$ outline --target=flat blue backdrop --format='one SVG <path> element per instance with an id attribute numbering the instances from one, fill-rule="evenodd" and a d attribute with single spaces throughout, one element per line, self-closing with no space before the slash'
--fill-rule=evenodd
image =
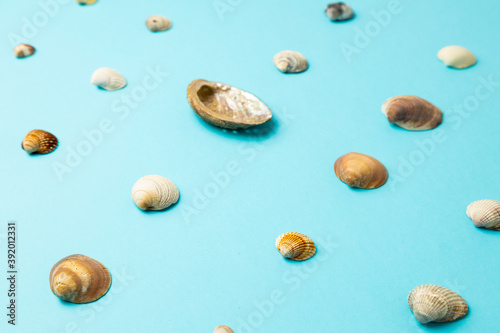
<path id="1" fill-rule="evenodd" d="M 500 1 L 428 1 L 350 0 L 357 18 L 347 23 L 331 23 L 324 14 L 325 1 L 211 1 L 100 1 L 86 8 L 73 1 L 27 0 L 0 3 L 0 30 L 2 162 L 0 168 L 2 213 L 1 244 L 5 251 L 7 220 L 18 221 L 18 315 L 16 328 L 8 324 L 4 313 L 0 330 L 11 332 L 211 332 L 219 323 L 231 326 L 236 333 L 263 332 L 498 332 L 500 233 L 475 228 L 464 212 L 468 204 L 479 199 L 500 199 L 498 188 L 500 73 L 498 34 Z M 275 115 L 273 123 L 255 130 L 232 132 L 209 126 L 197 117 L 186 100 L 187 84 L 199 78 L 227 83 L 254 93 L 269 105 Z M 49 269 L 62 257 L 78 252 L 105 263 L 113 275 L 113 285 L 107 295 L 93 304 L 75 305 L 63 303 L 49 291 Z M 418 284 L 434 283 L 458 291 L 470 305 L 468 317 L 456 322 L 423 326 L 416 322 L 407 305 L 407 293 Z M 407 93 L 428 99 L 444 111 L 444 123 L 435 131 L 409 132 L 389 125 L 379 108 L 387 98 Z M 338 156 L 353 151 L 369 154 L 384 162 L 390 174 L 387 185 L 370 191 L 352 190 L 336 178 L 332 167 Z M 146 213 L 136 208 L 129 193 L 137 178 L 155 173 L 173 180 L 182 195 L 176 207 L 160 213 Z M 273 245 L 276 237 L 289 230 L 305 233 L 318 243 L 318 254 L 306 263 L 284 261 Z M 61 145 L 50 155 L 30 156 L 19 147 L 25 134 L 36 127 L 56 134 Z M 436 57 L 439 48 L 455 44 L 469 48 L 478 58 L 478 64 L 467 70 L 447 69 Z M 271 59 L 279 50 L 297 50 L 308 58 L 311 68 L 301 75 L 284 75 L 275 68 Z M 111 66 L 128 79 L 128 87 L 116 92 L 101 91 L 89 83 L 94 69 Z M 151 34 L 143 23 L 152 14 L 166 15 L 174 22 L 171 31 Z M 16 59 L 11 51 L 17 41 L 34 45 L 38 52 L 28 59 Z M 7 280 L 1 279 L 2 309 L 7 305 Z M 396 8 L 391 15 L 376 19 L 373 13 Z M 105 134 L 98 127 L 107 122 Z M 93 144 L 85 137 L 93 134 Z"/>

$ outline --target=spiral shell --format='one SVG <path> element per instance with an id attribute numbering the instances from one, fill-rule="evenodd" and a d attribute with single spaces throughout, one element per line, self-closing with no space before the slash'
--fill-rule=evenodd
<path id="1" fill-rule="evenodd" d="M 169 30 L 170 29 L 172 25 L 171 21 L 167 18 L 163 16 L 158 15 L 154 15 L 149 17 L 146 21 L 146 25 L 149 30 L 153 32 L 157 32 Z"/>
<path id="2" fill-rule="evenodd" d="M 26 44 L 20 44 L 14 47 L 14 54 L 19 58 L 24 58 L 32 55 L 35 53 L 35 49 L 33 46 Z"/>
<path id="3" fill-rule="evenodd" d="M 93 74 L 91 78 L 91 83 L 103 89 L 110 91 L 121 89 L 127 85 L 127 81 L 121 74 L 114 70 L 109 68 L 98 68 Z"/>
<path id="4" fill-rule="evenodd" d="M 86 303 L 95 301 L 106 294 L 111 284 L 111 275 L 105 266 L 96 260 L 84 255 L 76 254 L 65 257 L 57 262 L 53 267 L 50 273 L 50 286 L 53 293 L 58 297 L 63 300 L 74 303 Z"/>
<path id="5" fill-rule="evenodd" d="M 95 3 L 96 2 L 98 1 L 96 0 L 76 0 L 79 4 L 84 5 L 90 5 Z"/>
<path id="6" fill-rule="evenodd" d="M 218 325 L 213 332 L 214 333 L 233 333 L 233 330 L 229 327 L 225 325 Z"/>
<path id="7" fill-rule="evenodd" d="M 260 125 L 268 121 L 272 118 L 272 113 L 265 103 L 252 94 L 234 87 L 220 83 L 199 79 L 190 83 L 188 87 L 187 94 L 188 101 L 198 116 L 210 124 L 224 128 L 233 129 L 246 128 L 250 126 Z"/>
<path id="8" fill-rule="evenodd" d="M 29 132 L 25 137 L 22 143 L 22 148 L 27 152 L 31 154 L 46 154 L 51 152 L 57 148 L 58 144 L 58 139 L 52 134 L 46 131 L 36 129 Z"/>
<path id="9" fill-rule="evenodd" d="M 478 227 L 496 230 L 500 230 L 500 202 L 492 200 L 485 199 L 471 203 L 467 208 L 466 214 L 473 222 L 476 227 Z"/>
<path id="10" fill-rule="evenodd" d="M 334 164 L 334 169 L 336 176 L 350 187 L 356 187 L 366 189 L 371 189 L 381 187 L 387 180 L 388 176 L 388 172 L 384 165 L 376 159 L 368 155 L 352 152 L 339 157 Z"/>
<path id="11" fill-rule="evenodd" d="M 301 261 L 306 260 L 315 255 L 316 249 L 314 242 L 307 236 L 300 233 L 294 232 L 291 232 L 283 234 L 276 239 L 276 246 L 278 250 L 281 254 L 285 258 L 297 261 Z"/>
<path id="12" fill-rule="evenodd" d="M 393 123 L 407 130 L 420 131 L 433 129 L 441 124 L 443 115 L 441 110 L 426 100 L 415 96 L 403 95 L 390 98 L 382 105 L 382 111 L 388 119 L 389 123 Z"/>
<path id="13" fill-rule="evenodd" d="M 455 320 L 464 316 L 468 311 L 468 304 L 458 294 L 453 291 L 446 288 L 430 284 L 421 285 L 413 289 L 408 296 L 408 304 L 416 319 L 418 321 L 423 324 L 431 322 L 446 322 Z"/>
<path id="14" fill-rule="evenodd" d="M 354 13 L 352 9 L 349 5 L 346 4 L 341 2 L 336 2 L 338 3 L 332 3 L 328 5 L 325 9 L 326 16 L 327 15 L 330 19 L 330 20 L 338 22 L 341 21 L 346 21 L 351 19 L 354 17 Z"/>
<path id="15" fill-rule="evenodd" d="M 451 45 L 453 46 L 447 46 L 441 49 L 438 53 L 438 58 L 443 61 L 446 66 L 455 68 L 460 69 L 464 69 L 473 66 L 477 61 L 476 57 L 470 51 L 463 47 L 459 46 Z"/>
<path id="16" fill-rule="evenodd" d="M 176 203 L 179 198 L 179 192 L 177 188 L 169 179 L 156 175 L 149 175 L 141 178 L 135 183 L 132 189 L 132 198 L 138 207 L 143 210 L 162 210 Z"/>
<path id="17" fill-rule="evenodd" d="M 281 72 L 286 73 L 297 73 L 304 72 L 308 67 L 308 63 L 305 57 L 301 54 L 297 52 L 293 51 L 281 51 L 274 56 L 273 61 L 276 66 Z"/>

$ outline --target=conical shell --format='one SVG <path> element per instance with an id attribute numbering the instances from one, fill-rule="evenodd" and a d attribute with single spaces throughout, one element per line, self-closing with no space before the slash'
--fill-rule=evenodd
<path id="1" fill-rule="evenodd" d="M 96 260 L 84 255 L 76 254 L 65 257 L 57 262 L 53 267 L 50 273 L 50 286 L 53 293 L 58 297 L 63 300 L 74 303 L 86 303 L 95 301 L 106 294 L 111 284 L 111 275 L 105 266 Z"/>
<path id="2" fill-rule="evenodd" d="M 189 103 L 196 113 L 204 120 L 210 124 L 224 128 L 233 129 L 244 128 L 265 123 L 272 118 L 272 113 L 265 103 L 252 94 L 234 87 L 220 83 L 199 79 L 190 83 L 187 92 L 187 96 Z"/>
<path id="3" fill-rule="evenodd" d="M 304 72 L 308 67 L 308 63 L 305 57 L 301 54 L 297 52 L 293 51 L 282 51 L 274 56 L 273 61 L 276 66 L 281 72 L 286 73 L 297 73 Z"/>
<path id="4" fill-rule="evenodd" d="M 25 137 L 22 143 L 22 148 L 27 152 L 31 154 L 46 154 L 51 152 L 57 148 L 58 144 L 58 139 L 52 134 L 46 131 L 36 129 L 29 132 Z"/>
<path id="5" fill-rule="evenodd" d="M 165 31 L 170 29 L 172 25 L 171 21 L 167 18 L 159 15 L 154 15 L 150 17 L 146 20 L 146 24 L 147 28 L 153 32 Z"/>
<path id="6" fill-rule="evenodd" d="M 446 288 L 430 284 L 425 285 L 421 285 L 413 289 L 408 296 L 408 304 L 416 319 L 423 324 L 431 322 L 443 322 L 452 321 L 464 316 L 468 310 L 468 304 L 458 294 L 453 291 Z"/>
<path id="7" fill-rule="evenodd" d="M 132 198 L 138 207 L 143 210 L 162 210 L 176 203 L 179 198 L 179 192 L 177 188 L 169 179 L 156 175 L 150 175 L 141 178 L 135 183 L 132 189 Z"/>
<path id="8" fill-rule="evenodd" d="M 121 89 L 127 85 L 127 81 L 121 74 L 114 70 L 109 68 L 98 68 L 93 74 L 91 79 L 91 83 L 103 89 L 110 91 Z"/>
<path id="9" fill-rule="evenodd" d="M 460 46 L 456 46 L 448 46 L 441 49 L 438 53 L 438 58 L 443 61 L 446 66 L 461 69 L 467 68 L 473 66 L 477 61 L 476 57 L 468 50 L 465 48 Z"/>
<path id="10" fill-rule="evenodd" d="M 441 124 L 443 115 L 441 110 L 426 100 L 415 96 L 403 95 L 390 98 L 382 105 L 382 111 L 390 123 L 393 123 L 405 129 L 416 131 L 429 130 L 434 128 Z"/>
<path id="11" fill-rule="evenodd" d="M 307 236 L 300 233 L 294 232 L 291 232 L 283 234 L 276 239 L 276 246 L 278 250 L 281 254 L 285 258 L 297 261 L 302 261 L 311 258 L 316 253 L 316 248 L 314 242 Z"/>
<path id="12" fill-rule="evenodd" d="M 84 5 L 90 5 L 95 3 L 96 2 L 98 1 L 96 0 L 76 0 L 79 4 Z"/>
<path id="13" fill-rule="evenodd" d="M 16 57 L 21 58 L 27 57 L 32 55 L 35 53 L 35 49 L 33 46 L 26 44 L 18 44 L 14 49 L 14 55 L 15 53 Z"/>
<path id="14" fill-rule="evenodd" d="M 233 333 L 233 330 L 229 327 L 225 325 L 218 325 L 213 332 L 214 333 Z"/>
<path id="15" fill-rule="evenodd" d="M 332 3 L 327 6 L 325 10 L 326 15 L 330 18 L 330 20 L 338 22 L 340 21 L 344 21 L 352 19 L 354 17 L 354 13 L 351 7 L 348 5 L 344 3 L 340 2 L 335 2 L 337 3 Z"/>
<path id="16" fill-rule="evenodd" d="M 337 177 L 343 182 L 352 187 L 356 187 L 366 189 L 371 189 L 381 187 L 387 180 L 388 176 L 388 172 L 384 165 L 376 159 L 368 155 L 352 152 L 339 157 L 334 164 L 334 170 Z"/>
<path id="17" fill-rule="evenodd" d="M 500 202 L 486 199 L 473 202 L 468 206 L 466 211 L 467 215 L 473 222 L 476 227 L 479 227 L 496 230 L 500 230 Z"/>

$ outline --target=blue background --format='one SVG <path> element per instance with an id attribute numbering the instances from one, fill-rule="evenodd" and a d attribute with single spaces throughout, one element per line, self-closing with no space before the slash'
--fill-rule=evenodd
<path id="1" fill-rule="evenodd" d="M 420 1 L 402 0 L 386 26 L 380 28 L 371 11 L 388 10 L 389 0 L 350 0 L 357 18 L 347 23 L 331 23 L 324 14 L 325 1 L 104 1 L 84 7 L 67 0 L 52 9 L 52 17 L 44 13 L 37 0 L 0 3 L 1 120 L 3 161 L 0 166 L 3 227 L 0 242 L 5 250 L 7 220 L 18 221 L 18 319 L 13 329 L 2 314 L 1 330 L 12 332 L 211 332 L 219 323 L 231 326 L 235 332 L 496 332 L 499 326 L 499 233 L 475 228 L 464 212 L 468 204 L 478 199 L 498 199 L 498 168 L 500 87 L 491 88 L 490 96 L 473 106 L 475 90 L 485 80 L 500 81 L 498 1 Z M 185 95 L 189 82 L 199 78 L 227 83 L 256 94 L 274 111 L 274 121 L 260 129 L 234 132 L 208 126 L 192 112 Z M 114 276 L 110 293 L 95 303 L 83 305 L 64 304 L 49 291 L 49 271 L 60 258 L 73 253 L 86 254 L 104 263 Z M 413 317 L 405 300 L 412 287 L 430 282 L 456 290 L 471 306 L 467 318 L 451 323 L 422 326 Z M 379 108 L 387 98 L 402 94 L 419 95 L 443 109 L 444 123 L 435 131 L 409 132 L 389 125 Z M 353 151 L 369 154 L 382 161 L 389 171 L 389 182 L 378 190 L 352 190 L 336 178 L 332 167 L 338 156 Z M 182 198 L 171 210 L 147 214 L 135 206 L 129 193 L 137 178 L 156 173 L 171 179 L 179 188 Z M 284 260 L 273 245 L 276 237 L 289 230 L 305 233 L 319 245 L 316 257 L 298 264 Z M 74 168 L 58 177 L 53 166 L 65 164 L 70 150 L 87 145 L 84 131 L 91 132 L 106 118 L 113 127 Z M 56 134 L 61 145 L 50 155 L 30 156 L 19 147 L 25 134 L 36 127 Z M 478 58 L 477 65 L 464 71 L 447 68 L 436 57 L 440 47 L 457 44 L 470 49 Z M 274 67 L 272 59 L 277 52 L 289 49 L 303 53 L 311 63 L 307 73 L 285 76 Z M 110 66 L 128 79 L 128 87 L 116 92 L 101 91 L 89 83 L 94 69 Z M 139 95 L 149 68 L 169 73 L 132 108 L 120 100 L 133 92 Z M 150 33 L 143 23 L 152 14 L 169 16 L 174 26 L 165 33 Z M 30 58 L 16 59 L 12 53 L 14 35 L 35 46 L 38 52 Z M 340 46 L 355 45 L 355 36 L 369 27 L 371 36 L 350 58 L 344 55 Z M 1 303 L 7 306 L 7 281 L 2 279 Z M 457 114 L 452 107 L 469 103 L 467 113 Z M 23 30 L 28 22 L 37 23 L 36 31 Z M 227 4 L 218 12 L 213 5 Z M 232 167 L 232 175 L 220 175 Z"/>

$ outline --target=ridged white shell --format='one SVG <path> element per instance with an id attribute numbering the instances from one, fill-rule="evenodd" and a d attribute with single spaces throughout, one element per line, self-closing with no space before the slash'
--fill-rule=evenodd
<path id="1" fill-rule="evenodd" d="M 473 222 L 476 227 L 479 227 L 496 230 L 500 230 L 500 202 L 486 199 L 473 202 L 468 206 L 466 211 L 467 215 Z"/>
<path id="2" fill-rule="evenodd" d="M 477 61 L 476 57 L 468 50 L 465 48 L 460 46 L 456 46 L 448 46 L 441 49 L 438 53 L 438 58 L 445 63 L 445 65 L 453 68 L 462 69 L 470 67 L 474 65 Z"/>
<path id="3" fill-rule="evenodd" d="M 225 325 L 218 325 L 213 332 L 214 333 L 233 333 L 233 330 L 229 327 Z"/>
<path id="4" fill-rule="evenodd" d="M 14 54 L 19 58 L 24 58 L 32 55 L 35 53 L 35 49 L 33 46 L 26 44 L 18 44 L 14 49 Z"/>
<path id="5" fill-rule="evenodd" d="M 287 51 L 282 51 L 278 53 L 274 56 L 273 61 L 276 66 L 281 72 L 286 73 L 298 73 L 303 72 L 308 69 L 308 63 L 305 57 L 301 54 L 297 52 L 293 51 L 285 50 Z"/>
<path id="6" fill-rule="evenodd" d="M 346 21 L 351 19 L 354 17 L 354 13 L 352 9 L 349 5 L 346 4 L 341 2 L 336 2 L 338 3 L 332 3 L 328 5 L 325 9 L 326 16 L 327 15 L 330 19 L 330 20 L 338 22 L 341 21 Z"/>
<path id="7" fill-rule="evenodd" d="M 112 69 L 103 67 L 96 70 L 93 74 L 91 79 L 91 83 L 103 89 L 110 91 L 121 89 L 127 85 L 127 81 L 121 74 L 116 71 Z"/>
<path id="8" fill-rule="evenodd" d="M 416 319 L 423 324 L 431 322 L 443 322 L 452 321 L 464 316 L 468 310 L 468 306 L 464 299 L 452 290 L 440 286 L 429 284 L 425 285 L 421 285 L 413 289 L 408 296 L 408 304 Z"/>
<path id="9" fill-rule="evenodd" d="M 171 21 L 167 18 L 163 16 L 158 15 L 154 15 L 149 17 L 146 21 L 146 25 L 150 31 L 154 32 L 165 31 L 170 29 L 172 25 Z"/>
<path id="10" fill-rule="evenodd" d="M 179 192 L 177 188 L 169 179 L 156 175 L 150 175 L 141 178 L 135 183 L 132 189 L 132 198 L 138 207 L 143 210 L 162 210 L 176 203 L 179 198 Z"/>

